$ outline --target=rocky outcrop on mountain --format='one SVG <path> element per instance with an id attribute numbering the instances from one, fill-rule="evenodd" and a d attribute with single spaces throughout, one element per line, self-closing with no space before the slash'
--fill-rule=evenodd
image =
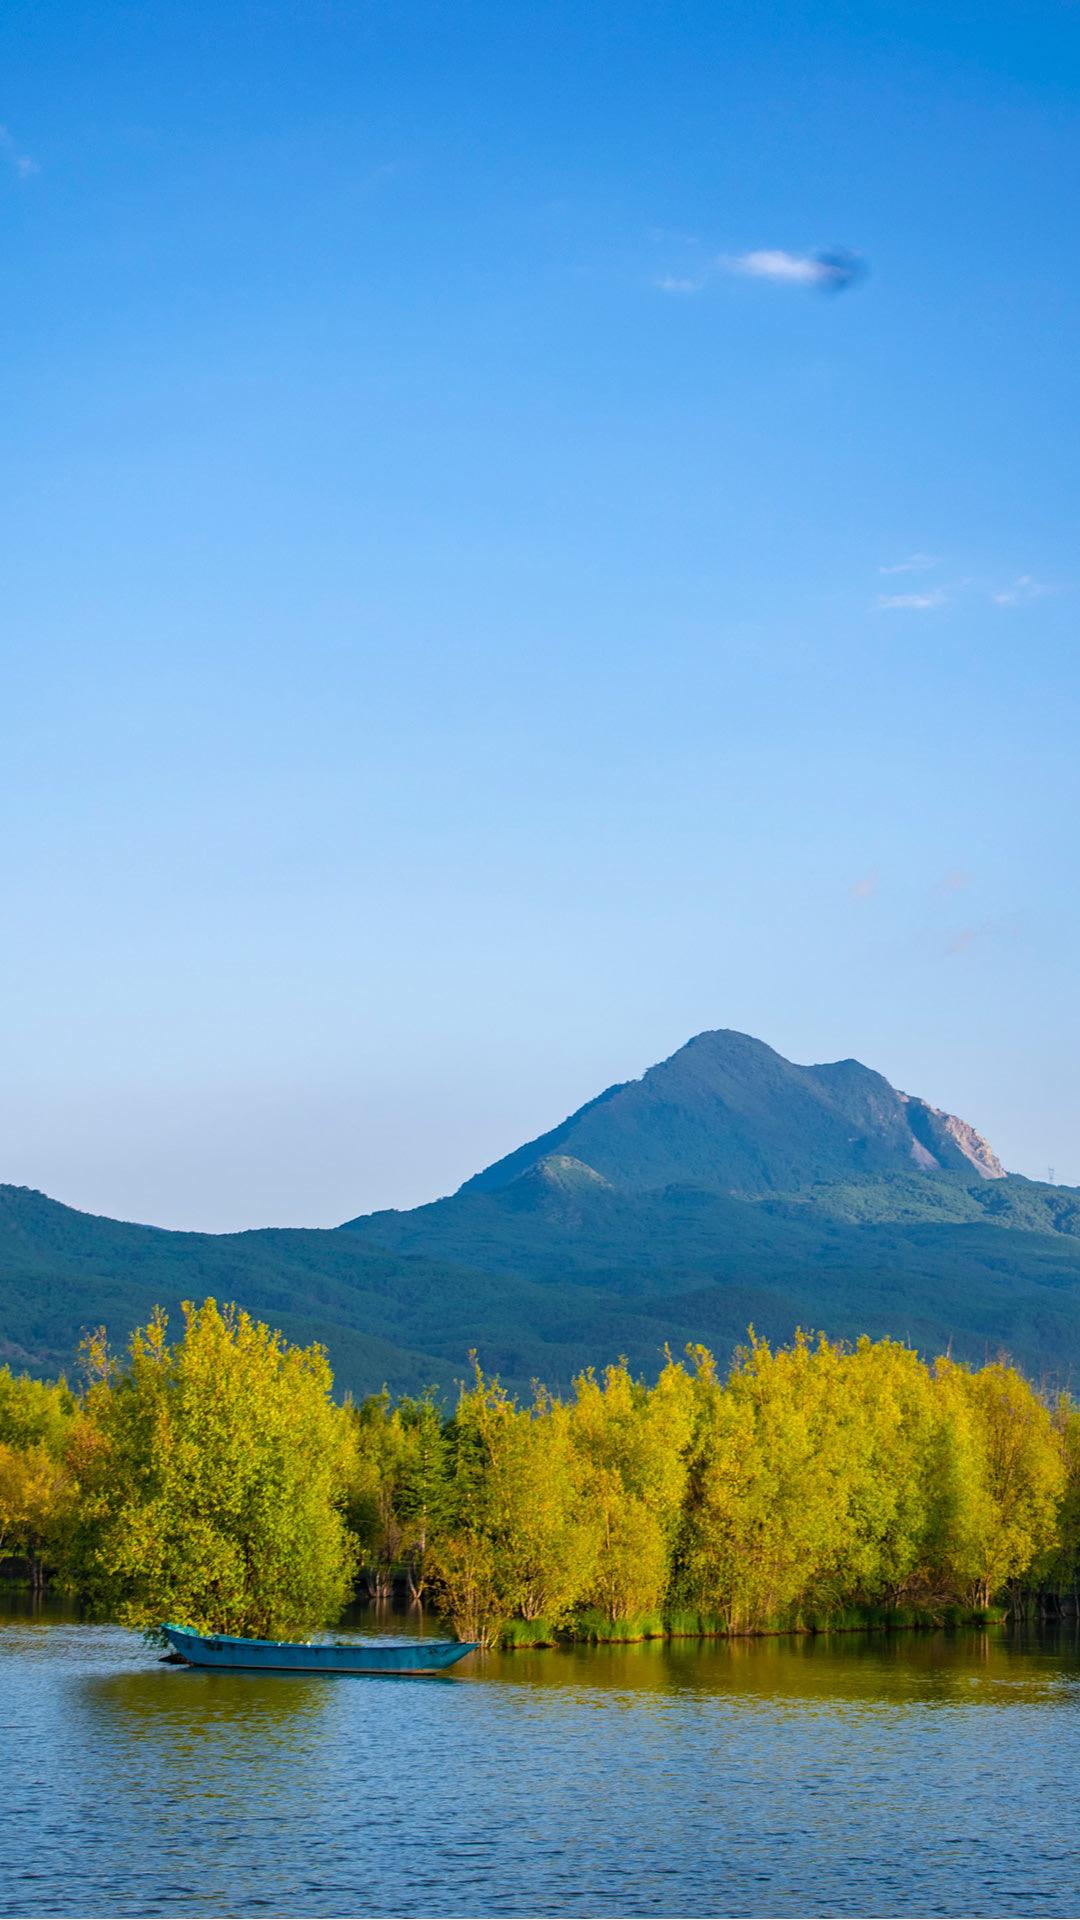
<path id="1" fill-rule="evenodd" d="M 900 1098 L 908 1105 L 914 1139 L 912 1158 L 923 1170 L 935 1170 L 952 1164 L 954 1148 L 985 1179 L 995 1180 L 1007 1178 L 1007 1171 L 983 1136 L 967 1122 L 912 1096 L 901 1094 Z"/>

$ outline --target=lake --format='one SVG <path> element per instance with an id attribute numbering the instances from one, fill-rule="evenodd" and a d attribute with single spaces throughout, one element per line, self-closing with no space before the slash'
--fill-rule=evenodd
<path id="1" fill-rule="evenodd" d="M 1075 1914 L 1080 1908 L 1080 1653 L 1074 1635 L 1020 1637 L 1001 1631 L 677 1643 L 472 1657 L 447 1678 L 412 1681 L 216 1674 L 162 1665 L 134 1634 L 8 1603 L 0 1615 L 0 1914 L 9 1915 L 492 1915 Z"/>

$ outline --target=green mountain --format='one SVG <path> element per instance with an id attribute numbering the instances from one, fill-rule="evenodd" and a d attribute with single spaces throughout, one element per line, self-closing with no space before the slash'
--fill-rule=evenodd
<path id="1" fill-rule="evenodd" d="M 669 1184 L 693 1182 L 714 1190 L 755 1194 L 787 1190 L 868 1173 L 906 1173 L 912 1169 L 952 1170 L 1000 1179 L 1005 1172 L 985 1142 L 966 1123 L 896 1091 L 882 1076 L 851 1059 L 823 1066 L 798 1067 L 752 1037 L 726 1030 L 701 1034 L 639 1080 L 612 1087 L 548 1133 L 477 1174 L 461 1191 L 496 1191 L 552 1154 L 573 1157 L 625 1192 L 654 1191 Z"/>
<path id="2" fill-rule="evenodd" d="M 800 1068 L 742 1034 L 706 1033 L 636 1081 L 612 1088 L 545 1135 L 475 1176 L 456 1194 L 411 1211 L 368 1214 L 333 1230 L 261 1230 L 229 1235 L 176 1233 L 82 1215 L 30 1190 L 0 1186 L 0 1358 L 45 1371 L 69 1365 L 82 1331 L 104 1322 L 117 1343 L 159 1302 L 174 1313 L 183 1297 L 236 1299 L 295 1339 L 326 1341 L 340 1383 L 357 1391 L 435 1385 L 447 1393 L 466 1370 L 469 1349 L 516 1387 L 536 1376 L 562 1388 L 580 1366 L 625 1355 L 637 1369 L 655 1371 L 664 1347 L 702 1339 L 725 1358 L 748 1328 L 785 1340 L 798 1325 L 840 1336 L 893 1333 L 932 1353 L 946 1348 L 976 1361 L 1005 1350 L 1037 1376 L 1062 1385 L 1080 1374 L 1080 1192 L 1006 1175 L 985 1141 L 965 1123 L 901 1093 L 856 1061 Z"/>

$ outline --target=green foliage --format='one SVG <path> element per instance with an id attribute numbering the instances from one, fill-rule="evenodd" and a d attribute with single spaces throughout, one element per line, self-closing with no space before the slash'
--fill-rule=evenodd
<path id="1" fill-rule="evenodd" d="M 72 1491 L 65 1469 L 46 1445 L 38 1440 L 20 1448 L 0 1440 L 0 1555 L 20 1556 L 29 1562 L 34 1585 L 40 1584 L 45 1558 L 51 1558 L 69 1509 Z"/>
<path id="2" fill-rule="evenodd" d="M 1053 1410 L 1054 1424 L 1058 1434 L 1064 1473 L 1064 1484 L 1058 1511 L 1057 1537 L 1036 1565 L 1035 1573 L 1040 1583 L 1055 1594 L 1066 1596 L 1080 1613 L 1080 1408 L 1066 1395 L 1060 1395 Z"/>
<path id="3" fill-rule="evenodd" d="M 944 1359 L 936 1362 L 935 1383 L 943 1414 L 938 1468 L 941 1478 L 939 1553 L 953 1589 L 961 1591 L 973 1607 L 985 1609 L 1002 1589 L 1028 1572 L 1057 1540 L 1059 1507 L 1067 1484 L 1066 1459 L 1049 1411 L 1017 1371 L 1000 1363 L 972 1372 Z"/>
<path id="4" fill-rule="evenodd" d="M 467 1184 L 466 1192 L 496 1191 L 537 1169 L 556 1166 L 627 1191 L 658 1190 L 679 1181 L 731 1192 L 792 1191 L 862 1173 L 909 1173 L 921 1151 L 924 1163 L 970 1175 L 971 1165 L 940 1112 L 900 1094 L 879 1074 L 852 1059 L 823 1066 L 797 1066 L 751 1035 L 722 1030 L 701 1033 L 637 1080 L 607 1090 L 553 1130 L 482 1171 Z M 1001 1171 L 982 1142 L 986 1166 Z"/>
<path id="5" fill-rule="evenodd" d="M 462 1393 L 447 1433 L 452 1464 L 445 1530 L 433 1548 L 434 1589 L 462 1637 L 491 1645 L 511 1615 L 555 1625 L 564 1621 L 586 1575 L 586 1557 L 592 1547 L 592 1531 L 581 1511 L 581 1478 L 567 1409 L 539 1390 L 532 1408 L 521 1410 L 496 1380 L 487 1380 L 476 1366 L 474 1384 Z"/>
<path id="6" fill-rule="evenodd" d="M 18 1556 L 27 1561 L 34 1586 L 42 1583 L 46 1565 L 57 1557 L 74 1495 L 71 1480 L 65 1465 L 65 1455 L 76 1420 L 76 1402 L 65 1381 L 48 1382 L 14 1374 L 8 1366 L 0 1367 L 0 1555 Z"/>
<path id="7" fill-rule="evenodd" d="M 63 1378 L 55 1382 L 35 1379 L 25 1374 L 17 1375 L 5 1364 L 0 1367 L 0 1442 L 19 1449 L 41 1444 L 53 1459 L 62 1459 L 76 1413 L 76 1401 Z"/>
<path id="8" fill-rule="evenodd" d="M 632 1379 L 624 1363 L 607 1368 L 601 1384 L 590 1370 L 576 1381 L 572 1428 L 576 1454 L 582 1465 L 583 1511 L 594 1537 L 589 1576 L 579 1587 L 579 1599 L 612 1623 L 651 1613 L 661 1606 L 667 1585 L 671 1546 L 678 1522 L 686 1476 L 686 1449 L 692 1421 L 692 1391 L 685 1370 L 669 1360 L 651 1391 Z"/>
<path id="9" fill-rule="evenodd" d="M 1036 1378 L 1063 1384 L 1080 1363 L 1080 1197 L 1017 1178 L 984 1182 L 973 1174 L 895 1173 L 743 1198 L 682 1184 L 655 1193 L 619 1192 L 594 1179 L 571 1187 L 534 1169 L 501 1191 L 468 1191 L 413 1212 L 373 1215 L 346 1231 L 271 1230 L 219 1236 L 167 1232 L 85 1216 L 25 1190 L 0 1187 L 0 1326 L 7 1352 L 33 1373 L 65 1367 L 84 1327 L 105 1321 L 118 1344 L 160 1304 L 173 1316 L 193 1293 L 240 1299 L 297 1345 L 326 1341 L 338 1383 L 362 1397 L 388 1381 L 395 1395 L 436 1387 L 443 1406 L 452 1405 L 463 1357 L 474 1344 L 506 1385 L 523 1396 L 538 1377 L 566 1396 L 587 1363 L 625 1353 L 632 1373 L 655 1376 L 659 1326 L 676 1347 L 703 1340 L 726 1362 L 751 1320 L 774 1345 L 799 1324 L 827 1325 L 836 1337 L 897 1335 L 929 1355 L 945 1349 L 973 1362 L 1004 1348 Z"/>
<path id="10" fill-rule="evenodd" d="M 90 1343 L 91 1381 L 69 1455 L 78 1486 L 78 1519 L 70 1545 L 70 1569 L 79 1589 L 94 1610 L 150 1631 L 167 1619 L 201 1630 L 274 1637 L 291 1637 L 337 1616 L 349 1592 L 354 1556 L 342 1513 L 350 1466 L 350 1435 L 343 1413 L 330 1399 L 331 1375 L 321 1348 L 294 1348 L 246 1314 L 208 1301 L 201 1308 L 185 1307 L 185 1333 L 170 1347 L 163 1314 L 133 1336 L 126 1364 L 111 1363 L 100 1341 Z"/>
<path id="11" fill-rule="evenodd" d="M 619 1644 L 666 1637 L 668 1630 L 664 1616 L 659 1612 L 611 1617 L 604 1609 L 586 1608 L 574 1615 L 572 1625 L 573 1639 L 595 1644 Z"/>
<path id="12" fill-rule="evenodd" d="M 379 1394 L 370 1396 L 358 1407 L 348 1406 L 346 1416 L 352 1429 L 353 1444 L 348 1507 L 349 1523 L 359 1542 L 366 1585 L 371 1597 L 383 1597 L 391 1591 L 394 1569 L 404 1567 L 413 1599 L 421 1599 L 430 1578 L 431 1540 L 445 1519 L 450 1490 L 447 1443 L 433 1390 L 418 1398 L 406 1397 L 393 1407 L 385 1387 Z"/>
<path id="13" fill-rule="evenodd" d="M 512 1618 L 503 1623 L 499 1638 L 499 1645 L 508 1650 L 551 1646 L 558 1643 L 559 1631 L 543 1618 L 528 1619 Z"/>

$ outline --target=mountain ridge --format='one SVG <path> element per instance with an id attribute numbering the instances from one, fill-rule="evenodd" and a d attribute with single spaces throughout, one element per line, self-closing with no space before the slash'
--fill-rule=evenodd
<path id="1" fill-rule="evenodd" d="M 472 1349 L 514 1389 L 537 1377 L 563 1391 L 580 1368 L 624 1356 L 643 1374 L 658 1370 L 666 1342 L 705 1341 L 723 1361 L 752 1324 L 770 1340 L 789 1340 L 798 1324 L 844 1338 L 891 1333 L 931 1353 L 946 1349 L 977 1362 L 1006 1349 L 1034 1375 L 1063 1385 L 1080 1373 L 1080 1192 L 1008 1175 L 973 1126 L 905 1093 L 854 1059 L 800 1068 L 753 1038 L 721 1030 L 699 1036 L 635 1081 L 621 1082 L 441 1199 L 410 1210 L 366 1214 L 333 1229 L 253 1229 L 237 1234 L 180 1233 L 80 1213 L 31 1190 L 0 1186 L 0 1357 L 47 1372 L 72 1363 L 81 1333 L 106 1321 L 115 1345 L 159 1303 L 175 1316 L 183 1298 L 235 1299 L 294 1339 L 325 1341 L 342 1388 L 452 1391 Z"/>
<path id="2" fill-rule="evenodd" d="M 564 1151 L 594 1169 L 611 1184 L 637 1190 L 661 1186 L 692 1168 L 704 1182 L 732 1191 L 788 1190 L 845 1172 L 918 1169 L 947 1171 L 972 1166 L 982 1178 L 1001 1179 L 1006 1172 L 987 1142 L 969 1123 L 894 1088 L 884 1077 L 853 1058 L 805 1067 L 789 1061 L 762 1041 L 728 1028 L 704 1031 L 635 1080 L 615 1084 L 548 1131 L 472 1176 L 457 1192 L 496 1190 L 552 1152 Z"/>

